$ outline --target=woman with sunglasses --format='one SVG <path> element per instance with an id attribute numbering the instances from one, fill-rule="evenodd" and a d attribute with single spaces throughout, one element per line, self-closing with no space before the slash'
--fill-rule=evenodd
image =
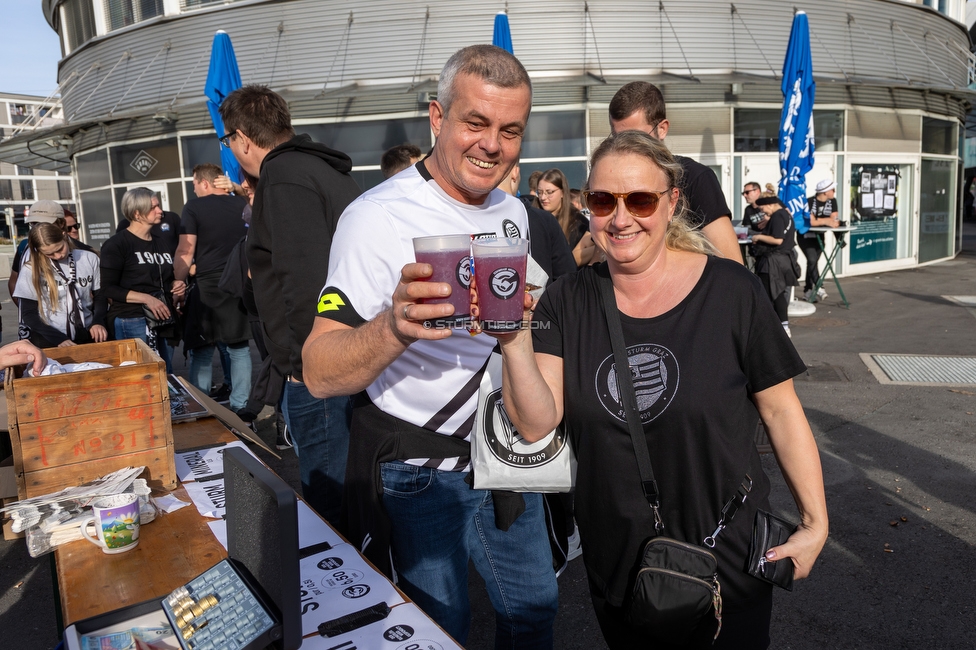
<path id="1" fill-rule="evenodd" d="M 589 225 L 585 216 L 578 210 L 573 207 L 567 179 L 561 170 L 554 168 L 545 171 L 539 179 L 536 191 L 540 206 L 556 218 L 572 250 L 577 266 L 584 266 L 590 264 L 598 254 L 588 230 Z"/>
<path id="2" fill-rule="evenodd" d="M 99 258 L 93 253 L 75 248 L 65 231 L 57 224 L 41 223 L 32 228 L 28 237 L 29 256 L 17 280 L 14 296 L 18 297 L 23 321 L 30 331 L 30 342 L 39 348 L 60 347 L 107 340 L 105 321 L 107 302 L 100 292 Z"/>
<path id="3" fill-rule="evenodd" d="M 83 250 L 98 254 L 96 250 L 80 240 L 80 226 L 75 215 L 68 209 L 64 209 L 64 221 L 65 219 L 64 231 L 69 237 L 74 248 Z"/>
<path id="4" fill-rule="evenodd" d="M 757 508 L 768 510 L 770 485 L 753 440 L 760 417 L 764 423 L 776 456 L 800 512 L 801 523 L 787 543 L 771 549 L 765 560 L 794 563 L 796 578 L 807 577 L 827 538 L 827 515 L 818 449 L 790 379 L 806 369 L 784 332 L 758 280 L 741 265 L 714 255 L 708 242 L 689 226 L 680 192 L 681 168 L 664 145 L 641 132 L 626 131 L 606 139 L 594 153 L 584 202 L 591 211 L 590 231 L 608 262 L 562 278 L 547 289 L 533 314 L 533 328 L 498 337 L 503 355 L 503 402 L 520 435 L 530 442 L 541 439 L 562 422 L 577 453 L 576 515 L 592 599 L 601 628 L 610 648 L 671 648 L 648 641 L 658 631 L 632 628 L 624 616 L 636 561 L 644 542 L 655 535 L 655 522 L 644 493 L 617 381 L 633 379 L 641 420 L 659 493 L 664 535 L 701 546 L 707 536 L 714 536 L 722 603 L 721 632 L 713 647 L 717 619 L 706 614 L 686 648 L 767 648 L 773 586 L 744 572 Z M 630 363 L 630 373 L 616 371 L 600 287 L 610 279 Z M 718 534 L 714 533 L 724 506 L 744 483 L 752 487 L 734 519 Z"/>

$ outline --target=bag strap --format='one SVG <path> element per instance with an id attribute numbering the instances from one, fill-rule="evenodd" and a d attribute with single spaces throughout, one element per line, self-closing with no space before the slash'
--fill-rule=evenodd
<path id="1" fill-rule="evenodd" d="M 639 411 L 623 335 L 611 277 L 599 274 L 599 285 L 603 300 L 606 320 L 608 325 L 615 362 L 618 388 L 624 408 L 629 430 L 637 461 L 644 495 L 652 511 L 657 534 L 661 536 L 664 532 L 664 524 L 660 514 L 660 496 L 657 483 L 654 477 L 642 424 L 639 418 Z M 735 495 L 726 502 L 722 510 L 716 529 L 702 541 L 708 548 L 714 548 L 716 538 L 731 521 L 738 510 L 746 500 L 753 484 L 751 477 L 746 474 Z"/>
<path id="2" fill-rule="evenodd" d="M 652 510 L 657 534 L 662 535 L 664 531 L 664 524 L 660 514 L 660 496 L 650 461 L 650 456 L 641 422 L 628 358 L 626 353 L 622 327 L 615 299 L 613 286 L 610 277 L 599 274 L 599 284 L 604 304 L 604 309 L 614 355 L 618 389 L 620 393 L 637 462 L 644 496 Z"/>

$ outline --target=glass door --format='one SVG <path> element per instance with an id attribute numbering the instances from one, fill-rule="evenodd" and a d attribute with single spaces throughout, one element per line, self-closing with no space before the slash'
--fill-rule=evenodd
<path id="1" fill-rule="evenodd" d="M 921 263 L 952 256 L 953 229 L 956 198 L 956 162 L 948 159 L 923 159 L 921 163 L 920 182 L 920 203 L 918 241 L 918 260 Z"/>

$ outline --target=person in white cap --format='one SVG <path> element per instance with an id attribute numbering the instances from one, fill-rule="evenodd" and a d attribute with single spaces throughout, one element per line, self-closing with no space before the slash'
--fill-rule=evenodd
<path id="1" fill-rule="evenodd" d="M 809 212 L 809 218 L 805 220 L 804 228 L 798 228 L 798 245 L 805 255 L 806 261 L 806 271 L 804 283 L 804 297 L 809 300 L 810 296 L 820 277 L 818 263 L 821 251 L 821 245 L 816 233 L 809 231 L 809 227 L 839 227 L 838 206 L 835 197 L 836 182 L 832 179 L 823 179 L 817 183 L 815 196 L 808 198 Z M 827 292 L 821 287 L 817 292 L 817 301 L 827 298 Z"/>

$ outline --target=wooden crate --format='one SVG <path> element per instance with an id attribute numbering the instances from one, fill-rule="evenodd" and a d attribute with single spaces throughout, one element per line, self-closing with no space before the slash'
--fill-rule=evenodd
<path id="1" fill-rule="evenodd" d="M 146 466 L 150 487 L 172 489 L 177 486 L 170 406 L 165 363 L 141 340 L 129 339 L 45 350 L 47 356 L 62 363 L 99 362 L 111 364 L 111 368 L 33 378 L 23 377 L 20 369 L 7 372 L 4 386 L 7 398 L 8 418 L 19 497 L 26 498 L 55 492 L 66 487 L 79 485 L 126 466 Z M 122 361 L 135 361 L 133 365 L 118 367 Z"/>

